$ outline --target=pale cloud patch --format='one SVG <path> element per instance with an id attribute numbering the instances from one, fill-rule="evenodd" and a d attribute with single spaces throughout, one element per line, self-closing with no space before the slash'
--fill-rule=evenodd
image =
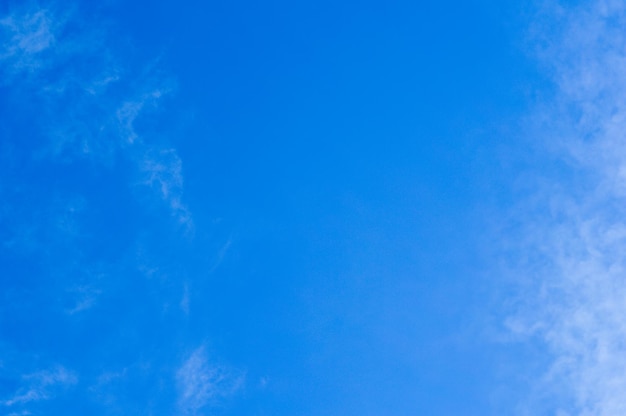
<path id="1" fill-rule="evenodd" d="M 122 385 L 127 382 L 129 372 L 128 368 L 124 368 L 119 371 L 107 371 L 100 374 L 92 385 L 88 387 L 88 391 L 96 398 L 110 409 L 116 406 L 119 399 L 119 397 L 114 393 L 116 386 Z"/>
<path id="2" fill-rule="evenodd" d="M 217 253 L 215 260 L 212 267 L 210 268 L 209 273 L 213 273 L 216 269 L 217 270 L 224 260 L 233 243 L 233 238 L 232 236 L 228 238 L 228 239 L 222 246 Z"/>
<path id="3" fill-rule="evenodd" d="M 168 203 L 173 216 L 177 219 L 180 224 L 190 229 L 193 225 L 190 212 L 182 201 L 183 183 L 182 166 L 182 162 L 175 149 L 163 149 L 161 150 L 151 150 L 146 154 L 142 163 L 141 168 L 144 178 L 142 183 L 157 191 L 161 198 Z"/>
<path id="4" fill-rule="evenodd" d="M 0 19 L 0 31 L 2 43 L 0 53 L 0 61 L 13 66 L 13 70 L 24 70 L 31 71 L 36 69 L 40 64 L 39 55 L 54 46 L 56 39 L 55 32 L 57 27 L 51 14 L 48 10 L 38 10 L 31 13 L 15 14 Z"/>
<path id="5" fill-rule="evenodd" d="M 116 82 L 120 81 L 121 76 L 116 68 L 112 68 L 102 72 L 99 76 L 92 80 L 89 84 L 85 85 L 84 90 L 88 93 L 94 96 L 100 95 L 105 92 L 108 87 Z"/>
<path id="6" fill-rule="evenodd" d="M 167 92 L 161 89 L 156 89 L 148 93 L 144 94 L 136 100 L 129 100 L 122 103 L 120 107 L 116 111 L 116 117 L 119 124 L 122 137 L 125 144 L 133 144 L 139 137 L 139 136 L 135 129 L 135 122 L 147 106 L 156 107 L 160 98 Z"/>
<path id="7" fill-rule="evenodd" d="M 98 298 L 102 292 L 101 290 L 91 286 L 82 285 L 82 286 L 75 287 L 68 290 L 73 297 L 73 304 L 68 308 L 66 308 L 65 312 L 70 315 L 82 312 L 92 308 L 96 303 Z"/>
<path id="8" fill-rule="evenodd" d="M 507 323 L 510 330 L 519 335 L 537 337 L 547 346 L 552 356 L 552 364 L 538 383 L 543 394 L 562 398 L 561 408 L 551 408 L 550 412 L 563 415 L 618 416 L 626 414 L 626 303 L 626 132 L 626 9 L 626 4 L 615 1 L 586 1 L 576 6 L 554 6 L 544 15 L 543 26 L 536 32 L 541 34 L 539 54 L 545 67 L 550 69 L 556 88 L 555 94 L 543 104 L 535 117 L 537 128 L 533 133 L 542 140 L 556 158 L 566 162 L 568 171 L 575 179 L 561 177 L 537 181 L 536 202 L 521 207 L 518 216 L 526 221 L 525 233 L 517 247 L 528 257 L 519 261 L 525 267 L 527 283 L 518 311 Z"/>
<path id="9" fill-rule="evenodd" d="M 195 415 L 206 407 L 217 404 L 218 400 L 232 395 L 242 387 L 244 382 L 244 376 L 226 368 L 210 363 L 204 347 L 200 347 L 191 353 L 178 370 L 176 374 L 176 380 L 179 392 L 178 399 L 178 405 L 182 415 Z"/>
<path id="10" fill-rule="evenodd" d="M 115 55 L 106 44 L 107 33 L 100 26 L 80 22 L 70 10 L 65 15 L 43 8 L 35 8 L 25 11 L 16 11 L 0 19 L 0 70 L 11 73 L 28 70 L 32 74 L 28 77 L 4 77 L 14 90 L 32 97 L 32 106 L 37 113 L 37 123 L 49 142 L 42 148 L 33 150 L 38 158 L 66 162 L 86 158 L 109 168 L 115 167 L 116 159 L 121 158 L 132 161 L 138 171 L 145 176 L 145 182 L 169 205 L 173 217 L 189 231 L 192 227 L 191 213 L 182 200 L 182 163 L 174 148 L 164 145 L 163 137 L 155 137 L 158 129 L 154 127 L 157 110 L 161 110 L 163 97 L 171 93 L 175 82 L 159 73 L 157 59 L 134 71 L 130 68 L 123 69 L 116 61 Z M 144 120 L 151 127 L 142 128 L 137 125 Z"/>
<path id="11" fill-rule="evenodd" d="M 142 170 L 146 175 L 146 184 L 156 189 L 163 199 L 168 200 L 177 196 L 181 191 L 183 185 L 182 168 L 182 163 L 174 149 L 165 149 L 148 155 L 143 161 Z"/>
<path id="12" fill-rule="evenodd" d="M 8 407 L 26 404 L 30 402 L 40 401 L 49 399 L 53 397 L 56 390 L 60 388 L 71 386 L 77 383 L 77 376 L 72 372 L 58 365 L 57 367 L 22 376 L 22 380 L 25 386 L 17 391 L 11 398 L 2 401 L 3 405 Z"/>

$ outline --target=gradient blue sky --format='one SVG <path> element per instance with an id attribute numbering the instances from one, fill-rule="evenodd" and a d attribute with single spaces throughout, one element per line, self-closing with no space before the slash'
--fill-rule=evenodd
<path id="1" fill-rule="evenodd" d="M 626 248 L 626 139 L 626 5 L 619 1 L 339 1 L 73 1 L 0 1 L 0 415 L 383 415 L 484 416 L 488 415 L 623 416 L 626 412 L 626 261 L 621 256 Z"/>

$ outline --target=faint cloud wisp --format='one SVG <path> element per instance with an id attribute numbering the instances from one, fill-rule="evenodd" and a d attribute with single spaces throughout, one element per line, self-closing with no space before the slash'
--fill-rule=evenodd
<path id="1" fill-rule="evenodd" d="M 178 402 L 180 411 L 185 415 L 196 415 L 199 411 L 208 406 L 217 404 L 218 400 L 232 395 L 243 386 L 244 376 L 222 367 L 213 365 L 208 361 L 204 347 L 200 347 L 191 353 L 178 370 L 176 376 L 179 392 Z"/>
<path id="2" fill-rule="evenodd" d="M 537 186 L 541 207 L 529 206 L 518 216 L 526 218 L 526 233 L 520 248 L 526 255 L 526 278 L 530 280 L 517 313 L 509 319 L 508 326 L 516 334 L 538 338 L 548 347 L 552 355 L 551 367 L 543 376 L 539 395 L 552 403 L 548 407 L 559 415 L 620 416 L 626 413 L 626 259 L 626 100 L 626 3 L 613 1 L 585 1 L 575 6 L 553 5 L 546 13 L 549 24 L 539 25 L 536 31 L 542 65 L 552 73 L 556 91 L 539 109 L 535 121 L 537 134 L 563 167 L 547 181 L 538 181 Z"/>
<path id="3" fill-rule="evenodd" d="M 158 74 L 154 63 L 150 63 L 133 76 L 133 68 L 126 68 L 118 62 L 104 39 L 107 35 L 101 28 L 89 27 L 45 8 L 29 10 L 16 10 L 0 20 L 0 82 L 8 84 L 22 96 L 26 94 L 32 97 L 30 108 L 37 111 L 36 124 L 48 143 L 42 148 L 33 150 L 40 158 L 65 163 L 85 158 L 110 167 L 119 158 L 130 160 L 135 165 L 138 176 L 148 172 L 149 180 L 143 183 L 157 190 L 162 199 L 168 203 L 175 218 L 189 227 L 191 223 L 191 214 L 182 200 L 182 163 L 174 147 L 161 143 L 155 129 L 139 129 L 136 122 L 149 118 L 155 110 L 162 106 L 162 100 L 172 89 L 172 80 Z"/>
<path id="4" fill-rule="evenodd" d="M 22 376 L 22 380 L 26 386 L 17 391 L 15 395 L 10 398 L 3 401 L 3 405 L 9 407 L 28 404 L 30 402 L 45 400 L 52 397 L 55 389 L 61 388 L 73 385 L 77 383 L 77 378 L 75 374 L 60 366 L 58 366 L 52 369 L 41 371 L 35 373 Z"/>
<path id="5" fill-rule="evenodd" d="M 2 48 L 0 54 L 0 61 L 7 62 L 16 70 L 34 71 L 39 65 L 39 55 L 44 51 L 50 48 L 55 42 L 55 37 L 53 23 L 49 10 L 38 10 L 31 13 L 10 15 L 4 18 L 0 19 L 0 33 L 2 33 Z"/>

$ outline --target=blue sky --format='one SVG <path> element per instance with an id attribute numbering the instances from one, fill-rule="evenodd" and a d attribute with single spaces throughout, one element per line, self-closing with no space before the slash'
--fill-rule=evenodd
<path id="1" fill-rule="evenodd" d="M 626 411 L 626 346 L 625 224 L 626 98 L 626 6 L 618 1 L 535 2 L 457 1 L 330 2 L 240 1 L 186 2 L 66 2 L 0 1 L 0 414 L 13 415 L 551 415 L 622 416 Z"/>

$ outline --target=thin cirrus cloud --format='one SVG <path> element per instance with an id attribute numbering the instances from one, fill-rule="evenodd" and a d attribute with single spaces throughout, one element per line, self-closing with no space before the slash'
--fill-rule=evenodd
<path id="1" fill-rule="evenodd" d="M 13 72 L 22 71 L 31 71 L 36 69 L 41 64 L 40 60 L 41 54 L 45 51 L 50 49 L 54 44 L 56 39 L 52 25 L 52 20 L 47 10 L 37 10 L 37 11 L 20 15 L 16 14 L 10 15 L 0 20 L 0 27 L 4 33 L 4 39 L 2 51 L 0 58 L 1 61 L 10 63 L 10 68 Z"/>
<path id="2" fill-rule="evenodd" d="M 169 206 L 173 216 L 177 219 L 180 224 L 188 228 L 192 226 L 192 219 L 189 211 L 182 201 L 183 185 L 182 162 L 175 149 L 160 149 L 147 152 L 142 161 L 140 170 L 143 174 L 143 184 L 148 186 L 156 191 Z"/>
<path id="3" fill-rule="evenodd" d="M 78 382 L 76 374 L 61 366 L 57 366 L 53 368 L 39 371 L 35 373 L 23 375 L 22 380 L 23 386 L 11 397 L 1 402 L 7 408 L 12 408 L 30 403 L 49 399 L 54 397 L 56 391 L 60 389 L 70 387 Z"/>
<path id="4" fill-rule="evenodd" d="M 147 209 L 164 205 L 179 228 L 188 234 L 193 228 L 192 215 L 183 200 L 182 162 L 176 150 L 161 137 L 154 137 L 155 131 L 137 128 L 136 122 L 148 119 L 161 108 L 162 101 L 172 90 L 172 80 L 161 75 L 152 63 L 138 69 L 120 63 L 114 51 L 106 44 L 107 32 L 97 24 L 89 26 L 75 16 L 76 11 L 61 11 L 50 8 L 27 8 L 21 7 L 0 18 L 0 83 L 7 86 L 7 98 L 32 120 L 33 137 L 24 136 L 19 127 L 4 127 L 2 149 L 4 176 L 16 178 L 38 177 L 41 166 L 63 167 L 76 162 L 89 161 L 92 168 L 105 175 L 113 174 L 110 182 L 126 187 L 136 194 L 146 194 Z M 39 256 L 51 274 L 73 276 L 110 275 L 118 267 L 112 264 L 108 273 L 106 264 L 86 259 L 84 253 L 96 237 L 85 222 L 96 208 L 91 197 L 59 186 L 40 191 L 37 180 L 29 182 L 6 182 L 0 190 L 3 201 L 0 206 L 6 229 L 2 236 L 2 247 L 13 252 Z M 74 277 L 75 282 L 61 297 L 76 297 L 74 301 L 66 301 L 65 310 L 71 314 L 85 311 L 97 304 L 101 282 L 89 277 Z M 20 207 L 13 204 L 25 191 L 29 196 Z M 49 263 L 60 257 L 71 258 L 70 262 Z M 20 108 L 24 96 L 30 97 L 25 108 Z M 116 165 L 131 166 L 131 170 L 117 169 Z M 74 209 L 75 201 L 81 201 L 80 209 Z"/>
<path id="5" fill-rule="evenodd" d="M 132 73 L 132 68 L 123 68 L 103 39 L 102 29 L 86 28 L 65 16 L 46 8 L 33 10 L 18 10 L 0 20 L 0 71 L 3 83 L 10 84 L 13 91 L 30 95 L 33 99 L 29 105 L 38 107 L 39 130 L 46 132 L 47 141 L 38 151 L 40 157 L 66 161 L 78 158 L 87 158 L 110 166 L 118 156 L 134 162 L 138 176 L 148 175 L 149 181 L 132 180 L 128 183 L 152 186 L 156 177 L 160 185 L 157 194 L 170 206 L 172 216 L 186 228 L 192 227 L 191 214 L 182 201 L 182 167 L 175 149 L 159 143 L 144 134 L 136 129 L 136 121 L 159 109 L 162 101 L 172 90 L 172 81 L 167 77 L 154 73 L 147 73 L 144 67 L 136 77 Z M 153 65 L 147 65 L 148 71 L 154 70 Z"/>
<path id="6" fill-rule="evenodd" d="M 626 22 L 626 4 L 613 1 L 587 1 L 576 6 L 544 8 L 537 21 L 535 43 L 542 67 L 551 74 L 555 89 L 553 95 L 538 106 L 536 114 L 530 118 L 536 127 L 533 133 L 557 160 L 560 168 L 547 174 L 535 184 L 538 190 L 533 194 L 534 205 L 522 207 L 518 216 L 526 218 L 522 252 L 528 255 L 523 260 L 526 283 L 521 306 L 507 322 L 514 334 L 541 340 L 551 352 L 551 364 L 540 379 L 536 391 L 538 406 L 547 406 L 560 415 L 617 416 L 626 414 L 626 316 L 626 176 L 626 37 L 624 29 Z"/>
<path id="7" fill-rule="evenodd" d="M 220 399 L 233 395 L 242 387 L 244 380 L 244 375 L 229 369 L 210 363 L 208 359 L 205 347 L 201 346 L 192 352 L 184 361 L 177 371 L 176 378 L 179 392 L 178 400 L 179 411 L 184 415 L 195 415 L 208 406 L 213 405 Z"/>
<path id="8" fill-rule="evenodd" d="M 133 351 L 122 365 L 113 358 L 105 364 L 94 359 L 75 366 L 82 357 L 72 357 L 59 350 L 57 339 L 47 343 L 48 332 L 32 333 L 32 328 L 61 328 L 66 334 L 100 325 L 102 317 L 112 313 L 111 298 L 124 304 L 130 314 L 144 306 L 134 306 L 125 296 L 129 285 L 137 284 L 141 263 L 132 249 L 158 224 L 136 225 L 133 221 L 135 213 L 157 212 L 156 216 L 174 219 L 175 230 L 166 227 L 173 242 L 193 228 L 192 216 L 183 199 L 183 164 L 177 150 L 159 131 L 154 114 L 165 109 L 173 82 L 153 65 L 123 63 L 107 40 L 106 30 L 98 24 L 90 25 L 75 10 L 63 11 L 53 8 L 27 8 L 23 5 L 0 17 L 0 84 L 3 88 L 2 105 L 11 108 L 12 114 L 0 128 L 3 139 L 0 144 L 1 175 L 8 179 L 0 184 L 0 255 L 19 264 L 2 283 L 8 294 L 0 309 L 7 319 L 1 324 L 14 330 L 1 341 L 0 350 L 5 357 L 1 367 L 3 380 L 0 414 L 29 414 L 33 409 L 49 406 L 55 398 L 78 393 L 85 402 L 84 387 L 100 374 L 133 365 Z M 192 410 L 211 397 L 207 379 L 200 376 L 195 388 L 190 380 L 186 385 Z M 168 293 L 152 286 L 145 296 L 156 304 L 167 303 Z M 128 323 L 130 333 L 141 333 L 143 323 Z M 99 346 L 84 351 L 85 355 L 97 354 Z M 111 220 L 111 210 L 122 219 L 117 223 Z M 169 368 L 169 363 L 157 362 L 155 368 Z M 176 377 L 174 373 L 166 375 L 174 386 Z M 155 319 L 142 309 L 142 316 L 149 320 Z M 153 279 L 148 283 L 157 286 L 163 282 Z M 137 373 L 149 371 L 137 364 Z M 110 233 L 110 223 L 119 227 Z M 38 363 L 33 370 L 28 363 Z M 111 383 L 122 383 L 116 377 Z"/>

